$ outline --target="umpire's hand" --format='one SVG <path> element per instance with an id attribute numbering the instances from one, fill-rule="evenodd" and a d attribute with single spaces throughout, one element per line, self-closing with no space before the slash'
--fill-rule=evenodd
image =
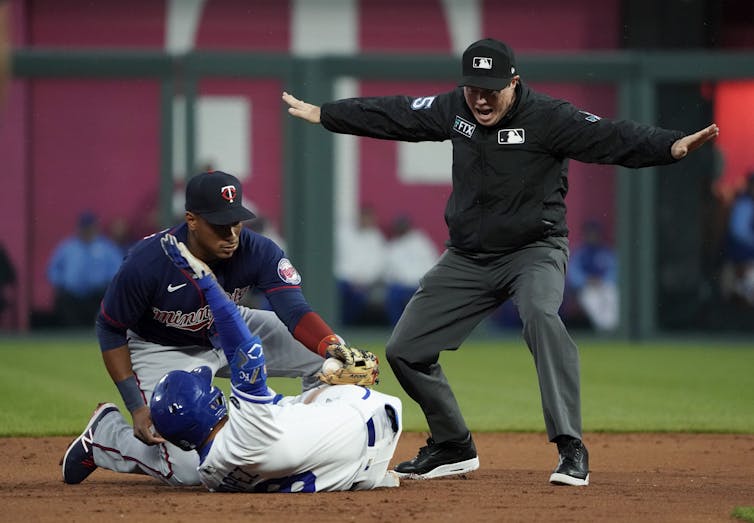
<path id="1" fill-rule="evenodd" d="M 296 98 L 287 92 L 283 92 L 282 98 L 289 106 L 288 111 L 291 115 L 316 124 L 320 123 L 320 113 L 321 115 L 320 107 L 315 105 L 310 104 Z"/>
<path id="2" fill-rule="evenodd" d="M 693 134 L 684 137 L 674 142 L 671 148 L 671 154 L 674 159 L 679 160 L 683 158 L 689 153 L 697 149 L 706 143 L 706 142 L 715 138 L 719 135 L 719 127 L 715 124 L 711 124 L 711 125 Z"/>
<path id="3" fill-rule="evenodd" d="M 148 445 L 153 445 L 165 443 L 165 440 L 157 434 L 153 426 L 149 407 L 145 405 L 132 412 L 134 436 L 143 442 Z"/>

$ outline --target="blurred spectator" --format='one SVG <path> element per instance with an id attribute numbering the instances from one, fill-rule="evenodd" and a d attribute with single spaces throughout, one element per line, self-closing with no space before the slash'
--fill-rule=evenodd
<path id="1" fill-rule="evenodd" d="M 397 323 L 406 305 L 418 287 L 421 277 L 437 262 L 439 254 L 431 239 L 421 230 L 414 228 L 409 217 L 405 216 L 399 216 L 394 221 L 391 228 L 391 237 L 387 244 L 384 277 L 386 288 L 385 306 L 388 319 L 393 326 Z"/>
<path id="2" fill-rule="evenodd" d="M 121 257 L 125 256 L 132 245 L 135 243 L 136 239 L 132 234 L 130 225 L 127 219 L 122 217 L 118 217 L 111 222 L 108 229 L 108 235 L 110 239 L 121 251 Z"/>
<path id="3" fill-rule="evenodd" d="M 99 225 L 97 217 L 93 213 L 86 211 L 79 216 L 76 234 L 62 241 L 55 249 L 48 265 L 47 272 L 48 278 L 55 291 L 55 313 L 60 326 L 93 326 L 101 299 L 108 284 L 117 271 L 122 259 L 121 250 L 109 239 L 99 233 Z"/>
<path id="4" fill-rule="evenodd" d="M 0 243 L 0 319 L 2 319 L 1 325 L 6 326 L 12 323 L 9 311 L 12 313 L 12 307 L 15 301 L 15 295 L 14 295 L 16 280 L 16 271 L 3 245 Z"/>
<path id="5" fill-rule="evenodd" d="M 357 227 L 347 224 L 341 225 L 336 234 L 335 273 L 341 300 L 342 324 L 347 325 L 385 322 L 383 306 L 384 298 L 380 295 L 385 259 L 385 239 L 377 224 L 375 214 L 371 208 L 363 207 L 360 212 Z M 376 319 L 372 317 L 376 315 L 383 317 Z"/>
<path id="6" fill-rule="evenodd" d="M 587 221 L 583 228 L 584 240 L 582 245 L 572 252 L 568 269 L 567 276 L 569 285 L 576 293 L 578 302 L 585 312 L 593 327 L 600 331 L 613 331 L 619 324 L 619 302 L 617 282 L 617 264 L 615 255 L 611 247 L 605 244 L 602 225 L 595 221 Z"/>
<path id="7" fill-rule="evenodd" d="M 751 172 L 748 176 L 744 190 L 737 196 L 732 205 L 729 217 L 726 244 L 723 283 L 723 294 L 729 297 L 733 295 L 743 300 L 750 305 L 754 305 L 754 172 Z"/>

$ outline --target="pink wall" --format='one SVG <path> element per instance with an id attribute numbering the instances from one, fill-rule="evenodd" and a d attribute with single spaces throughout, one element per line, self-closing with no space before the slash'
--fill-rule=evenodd
<path id="1" fill-rule="evenodd" d="M 33 224 L 31 269 L 35 282 L 45 281 L 46 267 L 51 251 L 61 238 L 73 233 L 78 215 L 83 210 L 91 210 L 101 217 L 105 226 L 114 218 L 124 217 L 133 222 L 155 210 L 159 179 L 159 85 L 153 81 L 87 80 L 46 80 L 35 82 L 30 92 L 33 105 L 30 136 L 32 209 L 39 221 Z M 51 301 L 53 295 L 49 285 L 33 285 L 32 304 L 38 308 Z"/>
<path id="2" fill-rule="evenodd" d="M 29 237 L 30 270 L 32 283 L 29 295 L 31 308 L 43 310 L 50 307 L 53 295 L 46 278 L 46 265 L 52 250 L 62 238 L 73 233 L 78 215 L 82 210 L 91 210 L 99 215 L 105 228 L 111 220 L 124 217 L 137 228 L 145 229 L 141 223 L 155 211 L 159 174 L 159 84 L 153 79 L 44 79 L 28 82 L 29 141 L 24 144 L 29 160 L 26 173 L 30 184 L 29 206 L 33 219 Z M 105 47 L 162 48 L 164 39 L 164 11 L 160 2 L 113 3 L 73 0 L 63 3 L 52 0 L 40 0 L 33 3 L 27 14 L 30 46 L 91 49 Z"/>
<path id="3" fill-rule="evenodd" d="M 0 107 L 0 175 L 4 189 L 0 193 L 0 240 L 7 250 L 19 278 L 19 283 L 13 298 L 16 304 L 11 323 L 25 329 L 28 324 L 28 318 L 21 312 L 28 310 L 28 295 L 29 283 L 23 272 L 29 261 L 29 236 L 24 232 L 30 218 L 29 207 L 29 193 L 30 181 L 26 175 L 28 163 L 28 158 L 25 145 L 28 141 L 29 126 L 27 124 L 28 98 L 25 81 L 12 81 L 5 107 Z M 20 2 L 14 2 L 12 6 L 12 46 L 17 47 L 25 46 L 28 37 L 23 22 L 26 16 L 25 6 Z"/>
<path id="4" fill-rule="evenodd" d="M 240 96 L 248 99 L 253 113 L 249 147 L 252 164 L 250 178 L 244 182 L 244 199 L 249 200 L 260 214 L 272 219 L 276 224 L 280 224 L 283 208 L 282 162 L 284 153 L 282 147 L 283 121 L 280 116 L 282 108 L 277 103 L 284 86 L 280 80 L 231 80 L 223 78 L 202 80 L 199 85 L 200 95 L 229 96 Z M 212 166 L 222 170 L 222 165 Z"/>
<path id="5" fill-rule="evenodd" d="M 239 49 L 261 51 L 287 51 L 289 47 L 290 12 L 286 1 L 271 0 L 208 0 L 203 11 L 201 23 L 197 33 L 197 47 L 203 49 Z"/>
<path id="6" fill-rule="evenodd" d="M 14 82 L 8 105 L 0 123 L 0 173 L 5 187 L 0 196 L 0 235 L 22 276 L 21 308 L 48 309 L 52 298 L 44 268 L 56 242 L 72 232 L 78 213 L 87 208 L 99 213 L 104 223 L 125 216 L 141 233 L 151 230 L 159 180 L 159 84 L 151 80 L 81 80 L 46 79 Z M 12 0 L 15 45 L 31 47 L 161 49 L 165 46 L 165 2 L 150 0 L 112 2 L 101 0 Z M 618 40 L 619 0 L 577 0 L 566 4 L 552 0 L 516 3 L 483 1 L 484 34 L 506 40 L 518 53 L 617 47 Z M 207 79 L 200 84 L 200 94 L 241 94 L 253 101 L 254 118 L 251 138 L 253 184 L 246 190 L 260 210 L 279 223 L 282 213 L 282 112 L 279 102 L 279 80 Z M 451 43 L 440 0 L 360 0 L 359 45 L 365 51 L 450 53 Z M 290 47 L 290 11 L 287 1 L 208 0 L 197 33 L 197 46 L 202 49 L 225 49 L 287 51 Z M 385 226 L 396 213 L 410 209 L 417 224 L 427 229 L 439 245 L 446 237 L 442 214 L 449 187 L 427 186 L 400 187 L 395 174 L 396 143 L 361 140 L 362 194 L 369 194 L 381 220 Z M 577 238 L 577 225 L 585 216 L 612 219 L 612 176 L 606 175 L 603 168 L 572 166 L 569 220 Z M 609 88 L 589 86 L 537 86 L 555 96 L 564 96 L 592 111 L 610 117 L 615 111 L 613 93 Z M 446 88 L 453 84 L 390 82 L 362 82 L 362 93 L 413 92 L 420 94 Z"/>
<path id="7" fill-rule="evenodd" d="M 26 20 L 31 32 L 28 45 L 44 47 L 89 48 L 121 47 L 130 48 L 155 48 L 160 49 L 164 47 L 165 15 L 164 2 L 148 0 L 133 0 L 126 2 L 113 2 L 102 0 L 37 0 L 30 2 L 15 0 L 14 5 L 25 3 L 30 5 Z"/>

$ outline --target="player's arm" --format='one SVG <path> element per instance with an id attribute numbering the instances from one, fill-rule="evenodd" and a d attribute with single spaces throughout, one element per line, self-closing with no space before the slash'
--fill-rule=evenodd
<path id="1" fill-rule="evenodd" d="M 130 352 L 126 339 L 126 328 L 117 324 L 101 310 L 96 321 L 96 330 L 102 352 L 103 361 L 108 373 L 116 386 L 126 407 L 132 416 L 134 436 L 148 445 L 152 445 L 165 442 L 162 438 L 154 434 L 151 417 L 148 406 L 148 399 L 144 395 L 133 372 Z"/>
<path id="2" fill-rule="evenodd" d="M 299 317 L 298 321 L 287 323 L 294 337 L 313 352 L 315 352 L 324 358 L 336 358 L 343 363 L 344 367 L 337 376 L 332 375 L 330 380 L 321 378 L 327 383 L 334 384 L 352 383 L 366 386 L 373 385 L 378 382 L 379 374 L 379 359 L 372 353 L 347 345 L 343 339 L 335 333 L 319 315 L 310 309 L 303 296 L 300 292 L 280 293 L 276 297 L 267 296 L 274 308 L 276 302 L 282 299 L 287 300 L 290 307 L 282 310 L 301 310 L 301 307 L 292 306 L 293 300 L 298 300 L 301 305 L 309 310 Z M 287 322 L 284 315 L 283 321 Z"/>
<path id="3" fill-rule="evenodd" d="M 248 276 L 249 281 L 254 282 L 258 289 L 264 293 L 275 313 L 295 338 L 311 351 L 325 357 L 326 348 L 334 341 L 343 342 L 335 334 L 333 330 L 312 308 L 305 298 L 301 288 L 302 277 L 281 249 L 269 239 L 255 235 L 252 250 L 249 254 L 250 258 L 256 260 L 257 272 Z"/>
<path id="4" fill-rule="evenodd" d="M 127 342 L 127 327 L 134 323 L 145 306 L 144 290 L 141 283 L 144 279 L 138 276 L 139 268 L 132 268 L 131 263 L 125 261 L 111 282 L 105 294 L 96 322 L 96 332 L 105 366 L 120 394 L 126 407 L 132 415 L 134 435 L 143 442 L 151 445 L 165 442 L 162 438 L 154 434 L 148 406 L 148 399 L 144 395 L 133 372 L 130 352 Z"/>
<path id="5" fill-rule="evenodd" d="M 130 352 L 127 344 L 122 346 L 102 352 L 103 361 L 108 372 L 119 391 L 133 419 L 133 428 L 135 437 L 149 445 L 163 443 L 164 439 L 154 434 L 149 408 L 133 373 Z"/>
<path id="6" fill-rule="evenodd" d="M 269 301 L 275 313 L 295 338 L 311 351 L 325 358 L 334 357 L 342 361 L 346 366 L 353 365 L 357 357 L 362 358 L 362 351 L 348 346 L 318 314 L 314 312 L 304 296 L 300 286 L 302 280 L 300 275 L 278 246 L 268 240 L 267 247 L 273 245 L 275 249 L 267 249 L 261 244 L 259 253 L 254 256 L 261 268 L 261 272 L 255 279 Z M 367 357 L 373 357 L 370 352 Z"/>
<path id="7" fill-rule="evenodd" d="M 164 250 L 174 263 L 181 263 L 184 259 L 188 263 L 198 285 L 201 289 L 212 312 L 216 329 L 231 370 L 231 385 L 236 395 L 251 401 L 264 403 L 273 402 L 276 396 L 267 386 L 267 376 L 264 353 L 260 338 L 252 334 L 242 317 L 237 306 L 228 296 L 217 282 L 209 268 L 189 252 L 185 245 L 179 242 L 171 235 L 166 235 L 162 242 Z"/>
<path id="8" fill-rule="evenodd" d="M 295 286 L 289 287 L 279 287 L 267 292 L 266 295 L 273 309 L 295 338 L 311 351 L 325 358 L 327 349 L 330 345 L 344 342 L 323 319 L 320 315 L 313 311 L 299 287 Z"/>
<path id="9" fill-rule="evenodd" d="M 236 394 L 252 401 L 265 403 L 274 401 L 276 395 L 267 388 L 265 360 L 260 338 L 252 334 L 241 316 L 237 306 L 228 296 L 219 284 L 210 268 L 203 262 L 194 256 L 183 243 L 178 241 L 176 237 L 168 233 L 161 238 L 161 245 L 166 255 L 176 267 L 192 278 L 203 293 L 213 315 L 216 329 L 231 370 L 231 384 Z"/>

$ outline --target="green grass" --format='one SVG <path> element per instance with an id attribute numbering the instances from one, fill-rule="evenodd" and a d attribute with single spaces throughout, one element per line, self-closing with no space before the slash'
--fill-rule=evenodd
<path id="1" fill-rule="evenodd" d="M 736 507 L 732 513 L 731 516 L 745 521 L 754 523 L 754 507 Z"/>
<path id="2" fill-rule="evenodd" d="M 594 340 L 580 343 L 582 370 L 582 400 L 585 431 L 661 431 L 753 433 L 754 427 L 754 344 L 657 342 L 638 345 Z M 75 338 L 51 337 L 0 338 L 0 436 L 30 435 L 35 436 L 78 434 L 98 401 L 112 401 L 122 406 L 118 393 L 106 372 L 93 335 Z M 475 431 L 543 431 L 544 427 L 533 360 L 523 342 L 518 337 L 469 341 L 461 350 L 443 353 L 441 361 L 470 427 Z M 382 377 L 378 390 L 400 396 L 404 401 L 404 421 L 407 431 L 425 431 L 426 424 L 418 406 L 402 391 L 385 360 L 381 336 L 361 345 L 381 355 Z M 288 379 L 272 379 L 271 386 L 280 393 L 293 394 L 298 393 L 298 382 Z M 218 385 L 227 390 L 227 380 L 217 379 Z"/>

